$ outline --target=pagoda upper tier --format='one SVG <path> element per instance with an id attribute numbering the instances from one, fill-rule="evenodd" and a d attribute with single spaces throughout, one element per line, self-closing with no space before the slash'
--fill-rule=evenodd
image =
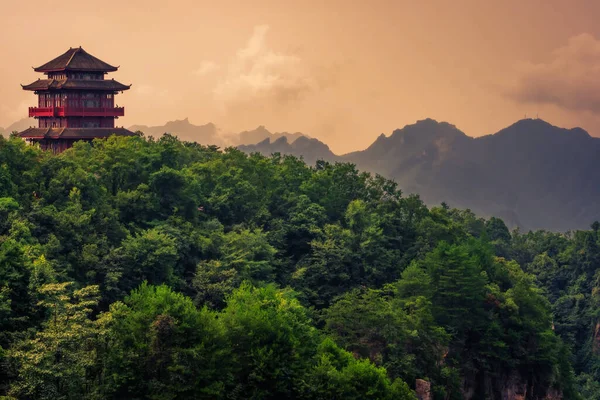
<path id="1" fill-rule="evenodd" d="M 114 72 L 118 70 L 118 67 L 115 67 L 93 56 L 88 53 L 80 47 L 78 48 L 71 48 L 65 53 L 46 63 L 41 66 L 33 69 L 37 72 L 49 73 L 53 72 L 70 71 L 97 72 Z"/>

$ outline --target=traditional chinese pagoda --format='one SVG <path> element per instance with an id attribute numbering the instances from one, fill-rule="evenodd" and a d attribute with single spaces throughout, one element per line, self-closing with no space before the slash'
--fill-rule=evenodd
<path id="1" fill-rule="evenodd" d="M 29 116 L 38 119 L 38 127 L 30 128 L 20 133 L 20 137 L 31 143 L 37 143 L 44 149 L 59 153 L 71 147 L 76 140 L 90 141 L 96 138 L 105 138 L 111 135 L 131 136 L 135 134 L 127 129 L 115 127 L 115 119 L 124 115 L 124 107 L 115 107 L 115 95 L 132 87 L 111 79 L 106 79 L 106 73 L 117 71 L 118 67 L 113 66 L 93 56 L 80 47 L 68 49 L 68 51 L 34 70 L 46 75 L 46 79 L 40 79 L 28 85 L 22 86 L 24 90 L 33 91 L 38 97 L 38 107 L 29 107 Z"/>

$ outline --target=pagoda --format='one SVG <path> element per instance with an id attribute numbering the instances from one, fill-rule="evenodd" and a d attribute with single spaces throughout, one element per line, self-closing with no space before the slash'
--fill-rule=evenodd
<path id="1" fill-rule="evenodd" d="M 38 119 L 38 127 L 32 127 L 18 134 L 29 143 L 38 143 L 42 149 L 59 153 L 73 146 L 74 142 L 80 140 L 90 141 L 97 138 L 106 138 L 111 135 L 130 136 L 136 135 L 127 129 L 115 127 L 115 119 L 124 115 L 124 107 L 115 107 L 115 95 L 129 89 L 132 85 L 126 85 L 105 77 L 107 73 L 117 71 L 118 67 L 113 66 L 93 56 L 80 47 L 71 49 L 34 70 L 46 75 L 46 79 L 40 79 L 28 85 L 21 85 L 24 90 L 33 91 L 38 97 L 38 107 L 29 107 L 29 116 Z"/>

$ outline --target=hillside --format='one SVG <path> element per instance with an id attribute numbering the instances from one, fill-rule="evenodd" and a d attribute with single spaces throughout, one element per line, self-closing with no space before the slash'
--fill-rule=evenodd
<path id="1" fill-rule="evenodd" d="M 575 399 L 597 400 L 600 392 L 600 318 L 599 314 L 600 223 L 571 235 L 510 232 L 500 218 L 483 219 L 467 211 L 442 207 L 427 208 L 418 198 L 401 194 L 394 182 L 362 172 L 350 163 L 323 163 L 314 169 L 294 157 L 248 156 L 234 147 L 223 151 L 166 137 L 153 140 L 135 135 L 79 144 L 57 156 L 15 139 L 0 139 L 0 395 L 21 399 L 126 399 L 130 398 L 211 399 L 299 399 L 305 400 L 350 399 L 412 400 L 430 391 L 433 399 Z M 422 142 L 438 142 L 437 156 L 425 161 L 435 167 L 456 144 L 466 139 L 451 126 L 428 122 L 436 132 Z M 415 152 L 423 147 L 406 136 L 403 141 Z M 300 151 L 315 144 L 310 139 L 298 138 Z M 284 136 L 273 144 L 288 143 Z"/>
<path id="2" fill-rule="evenodd" d="M 308 162 L 320 158 L 353 162 L 362 169 L 378 173 L 395 180 L 405 193 L 418 193 L 428 206 L 446 202 L 453 207 L 468 208 L 480 215 L 502 217 L 510 227 L 564 231 L 589 227 L 590 223 L 600 218 L 600 184 L 600 169 L 596 168 L 600 155 L 600 139 L 593 138 L 582 129 L 562 129 L 537 118 L 522 120 L 494 134 L 476 138 L 469 137 L 452 125 L 427 119 L 394 131 L 390 136 L 382 135 L 367 149 L 337 157 L 331 153 L 322 151 L 325 145 L 320 143 L 301 148 L 279 143 L 263 143 L 253 147 L 241 147 L 245 151 L 259 151 L 265 155 L 277 151 L 304 157 Z"/>

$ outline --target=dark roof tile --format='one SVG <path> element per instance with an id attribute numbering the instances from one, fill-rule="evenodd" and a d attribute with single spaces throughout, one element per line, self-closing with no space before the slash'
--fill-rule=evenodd
<path id="1" fill-rule="evenodd" d="M 71 48 L 63 54 L 37 68 L 33 68 L 37 72 L 51 72 L 68 70 L 75 71 L 104 72 L 112 72 L 117 71 L 118 67 L 115 67 L 93 56 L 88 53 L 80 47 L 78 48 Z"/>

